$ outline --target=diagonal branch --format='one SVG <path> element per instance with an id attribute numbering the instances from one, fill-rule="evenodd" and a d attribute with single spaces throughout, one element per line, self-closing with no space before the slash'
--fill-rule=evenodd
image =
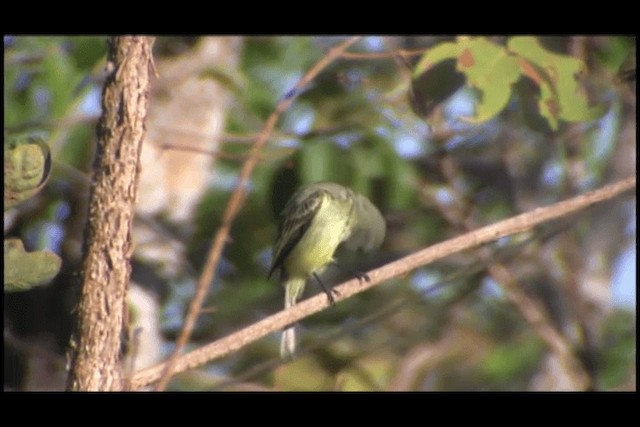
<path id="1" fill-rule="evenodd" d="M 332 49 L 311 68 L 300 80 L 279 102 L 267 120 L 251 149 L 249 156 L 244 163 L 239 176 L 237 186 L 230 199 L 223 216 L 222 224 L 215 236 L 202 273 L 199 279 L 195 294 L 190 304 L 186 318 L 175 348 L 167 363 L 163 365 L 164 372 L 155 390 L 163 390 L 172 376 L 174 365 L 188 341 L 192 333 L 208 290 L 215 277 L 215 270 L 228 237 L 232 223 L 243 203 L 247 190 L 250 177 L 259 160 L 259 155 L 276 125 L 282 113 L 288 109 L 298 93 L 326 67 L 340 56 L 350 46 L 357 41 L 359 37 L 351 37 Z"/>
<path id="2" fill-rule="evenodd" d="M 417 268 L 463 250 L 470 249 L 510 235 L 527 231 L 538 225 L 576 212 L 595 204 L 612 198 L 636 186 L 636 176 L 628 178 L 567 200 L 533 210 L 448 240 L 421 250 L 367 273 L 372 281 L 362 283 L 355 279 L 346 282 L 335 288 L 339 293 L 335 299 L 339 302 L 394 277 L 403 275 Z M 174 373 L 186 371 L 227 355 L 261 338 L 286 326 L 318 312 L 330 306 L 324 294 L 319 294 L 234 333 L 186 354 L 176 359 L 173 368 Z M 160 379 L 167 368 L 167 362 L 137 372 L 130 380 L 131 389 L 139 389 Z"/>

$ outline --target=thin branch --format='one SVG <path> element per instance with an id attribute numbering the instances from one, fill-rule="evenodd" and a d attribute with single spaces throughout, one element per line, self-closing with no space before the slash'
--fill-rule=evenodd
<path id="1" fill-rule="evenodd" d="M 214 158 L 239 161 L 248 159 L 251 155 L 251 153 L 230 153 L 222 151 L 218 149 L 209 149 L 187 145 L 162 144 L 156 146 L 162 150 L 172 150 L 190 152 L 210 156 Z M 294 152 L 294 148 L 282 148 L 275 154 L 262 154 L 259 156 L 259 160 L 269 160 L 278 159 L 290 155 Z"/>
<path id="2" fill-rule="evenodd" d="M 332 49 L 311 68 L 301 79 L 280 101 L 265 123 L 263 128 L 251 149 L 250 153 L 241 170 L 236 188 L 230 199 L 223 216 L 222 224 L 215 236 L 202 273 L 198 282 L 195 294 L 192 300 L 182 329 L 174 350 L 167 363 L 162 366 L 161 379 L 157 385 L 156 390 L 164 390 L 174 371 L 174 367 L 179 368 L 177 362 L 193 331 L 197 317 L 200 313 L 203 302 L 215 277 L 215 269 L 219 261 L 223 249 L 228 238 L 232 222 L 242 206 L 247 190 L 250 177 L 259 160 L 260 152 L 268 140 L 282 113 L 288 109 L 299 92 L 325 68 L 331 63 L 342 55 L 345 50 L 360 38 L 352 37 Z"/>
<path id="3" fill-rule="evenodd" d="M 170 143 L 157 145 L 162 150 L 171 150 L 189 152 L 210 156 L 213 158 L 225 159 L 230 160 L 244 160 L 248 158 L 251 154 L 243 153 L 229 153 L 216 149 L 201 148 L 201 147 L 186 145 L 179 145 L 171 144 Z M 261 155 L 261 160 L 263 157 Z"/>
<path id="4" fill-rule="evenodd" d="M 248 145 L 253 142 L 259 137 L 260 133 L 248 133 L 244 134 L 228 133 L 217 136 L 210 132 L 203 132 L 191 130 L 187 130 L 170 126 L 165 125 L 157 127 L 160 131 L 193 138 L 204 138 L 208 139 L 215 138 L 221 142 Z M 313 128 L 307 131 L 301 132 L 272 132 L 269 136 L 269 141 L 276 143 L 285 140 L 310 138 L 320 136 L 330 136 L 339 132 L 350 131 L 351 128 L 344 126 L 333 126 L 329 127 Z"/>
<path id="5" fill-rule="evenodd" d="M 355 279 L 346 282 L 335 288 L 338 292 L 336 303 L 395 277 L 401 276 L 415 269 L 455 253 L 481 245 L 510 235 L 527 231 L 538 225 L 573 213 L 592 205 L 614 197 L 636 186 L 636 177 L 633 176 L 593 191 L 549 206 L 539 208 L 479 229 L 424 249 L 369 272 L 370 282 L 361 282 Z M 174 373 L 186 371 L 227 355 L 269 334 L 280 330 L 284 327 L 320 311 L 330 306 L 324 294 L 319 294 L 234 333 L 177 358 L 172 368 Z M 167 368 L 167 363 L 163 363 L 137 372 L 130 381 L 131 389 L 139 389 L 160 379 Z"/>
<path id="6" fill-rule="evenodd" d="M 191 138 L 198 138 L 211 139 L 215 138 L 221 142 L 243 144 L 248 145 L 255 142 L 259 135 L 259 133 L 236 134 L 224 134 L 219 135 L 212 132 L 207 132 L 189 129 L 189 130 L 178 127 L 167 125 L 158 125 L 158 129 L 160 132 L 183 136 Z"/>
<path id="7" fill-rule="evenodd" d="M 421 55 L 425 53 L 429 49 L 423 48 L 425 49 L 416 49 L 412 50 L 400 49 L 392 51 L 384 52 L 370 52 L 366 53 L 358 52 L 344 52 L 342 55 L 343 58 L 352 59 L 383 59 L 399 57 L 409 57 Z"/>

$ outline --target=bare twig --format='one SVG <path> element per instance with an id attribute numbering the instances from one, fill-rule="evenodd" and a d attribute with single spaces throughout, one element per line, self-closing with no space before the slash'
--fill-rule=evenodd
<path id="1" fill-rule="evenodd" d="M 241 160 L 246 159 L 251 155 L 246 153 L 227 153 L 217 149 L 211 149 L 203 148 L 195 146 L 186 145 L 163 144 L 158 147 L 163 150 L 172 150 L 190 152 L 210 156 L 214 158 L 233 160 Z"/>
<path id="2" fill-rule="evenodd" d="M 210 156 L 214 158 L 239 161 L 248 159 L 251 155 L 250 153 L 230 153 L 222 151 L 218 149 L 209 149 L 191 146 L 189 145 L 183 145 L 164 144 L 157 146 L 163 150 L 172 150 L 190 152 L 198 154 Z M 281 158 L 292 154 L 294 150 L 293 148 L 282 148 L 277 154 L 263 155 L 265 154 L 260 155 L 259 160 L 271 160 Z"/>
<path id="3" fill-rule="evenodd" d="M 185 321 L 174 350 L 167 363 L 162 366 L 163 372 L 155 390 L 164 390 L 174 371 L 174 364 L 178 368 L 177 361 L 191 335 L 206 295 L 215 276 L 215 270 L 228 237 L 232 222 L 242 206 L 247 191 L 250 175 L 258 162 L 260 153 L 267 141 L 282 113 L 287 110 L 299 92 L 325 68 L 331 63 L 342 55 L 347 48 L 357 41 L 359 37 L 352 37 L 333 48 L 310 69 L 293 88 L 280 101 L 265 123 L 263 128 L 251 149 L 250 153 L 241 170 L 236 188 L 231 197 L 224 213 L 222 224 L 215 236 L 202 273 L 198 282 L 195 294 L 191 302 Z"/>
<path id="4" fill-rule="evenodd" d="M 405 274 L 412 270 L 463 250 L 470 249 L 506 236 L 527 231 L 538 225 L 573 213 L 592 205 L 614 197 L 636 186 L 636 177 L 633 176 L 593 191 L 546 207 L 542 207 L 479 229 L 421 250 L 368 273 L 371 282 L 361 282 L 355 278 L 336 287 L 338 294 L 335 298 L 336 302 L 341 301 L 392 278 Z M 174 373 L 186 371 L 227 355 L 261 338 L 286 326 L 318 312 L 330 306 L 324 294 L 319 294 L 234 333 L 177 358 L 172 369 Z M 132 389 L 138 389 L 159 380 L 167 368 L 167 362 L 137 372 L 130 381 Z"/>
<path id="5" fill-rule="evenodd" d="M 409 57 L 421 55 L 425 53 L 428 49 L 415 49 L 411 50 L 401 49 L 385 52 L 343 52 L 342 57 L 349 59 L 363 59 L 367 60 L 374 59 L 385 59 L 399 57 Z"/>

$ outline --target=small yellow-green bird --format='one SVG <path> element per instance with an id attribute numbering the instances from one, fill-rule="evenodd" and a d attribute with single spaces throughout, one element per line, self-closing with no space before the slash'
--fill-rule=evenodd
<path id="1" fill-rule="evenodd" d="M 370 251 L 379 247 L 384 239 L 386 231 L 386 224 L 378 209 L 364 196 L 340 185 L 329 182 L 320 182 L 301 187 L 287 203 L 281 215 L 281 220 L 275 245 L 272 265 L 268 276 L 271 277 L 275 270 L 280 270 L 281 280 L 285 288 L 285 309 L 293 306 L 303 292 L 307 278 L 313 276 L 318 280 L 332 303 L 333 297 L 317 276 L 328 264 L 335 263 L 333 256 L 339 245 L 344 242 L 346 249 Z M 295 351 L 295 331 L 293 325 L 283 331 L 280 350 L 281 358 L 292 357 Z"/>

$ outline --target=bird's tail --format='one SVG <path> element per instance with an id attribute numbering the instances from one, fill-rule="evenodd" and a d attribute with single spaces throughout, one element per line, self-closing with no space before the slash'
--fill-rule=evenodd
<path id="1" fill-rule="evenodd" d="M 294 278 L 296 279 L 289 279 L 285 285 L 285 309 L 289 308 L 296 304 L 297 301 L 304 289 L 305 283 L 305 279 Z M 295 353 L 296 343 L 295 330 L 295 326 L 292 325 L 283 330 L 281 339 L 280 354 L 282 358 L 292 358 Z"/>

